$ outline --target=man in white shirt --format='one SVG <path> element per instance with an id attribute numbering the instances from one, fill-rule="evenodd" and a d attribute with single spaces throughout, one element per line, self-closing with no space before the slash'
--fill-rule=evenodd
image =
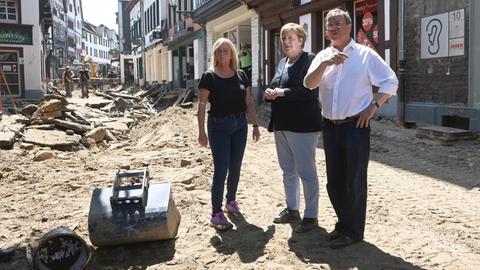
<path id="1" fill-rule="evenodd" d="M 330 242 L 332 248 L 343 247 L 363 240 L 365 227 L 367 194 L 367 171 L 370 149 L 370 130 L 369 121 L 382 104 L 391 96 L 395 94 L 398 87 L 398 81 L 393 71 L 389 66 L 374 50 L 354 42 L 351 37 L 352 22 L 348 13 L 340 9 L 333 9 L 327 15 L 325 21 L 326 28 L 325 32 L 326 36 L 331 42 L 331 46 L 319 52 L 313 61 L 304 80 L 305 87 L 312 89 L 319 87 L 320 91 L 320 100 L 324 119 L 323 130 L 323 140 L 326 160 L 327 174 L 327 191 L 338 218 L 335 229 L 327 235 L 326 240 Z M 380 87 L 378 93 L 374 98 L 372 91 L 372 86 Z"/>

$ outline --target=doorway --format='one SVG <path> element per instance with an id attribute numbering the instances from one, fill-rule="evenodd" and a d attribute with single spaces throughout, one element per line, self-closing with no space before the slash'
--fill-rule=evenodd
<path id="1" fill-rule="evenodd" d="M 21 96 L 21 76 L 19 64 L 19 50 L 0 50 L 0 66 L 3 71 L 5 78 L 6 82 L 8 85 L 9 89 L 7 89 L 3 80 L 0 83 L 0 90 L 4 96 L 6 94 L 10 94 L 13 96 L 17 97 Z"/>

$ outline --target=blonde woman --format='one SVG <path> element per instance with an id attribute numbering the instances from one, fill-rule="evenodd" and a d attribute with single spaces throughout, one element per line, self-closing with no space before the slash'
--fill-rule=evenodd
<path id="1" fill-rule="evenodd" d="M 308 34 L 299 24 L 289 23 L 282 27 L 280 33 L 283 51 L 286 57 L 281 59 L 277 67 L 277 71 L 271 83 L 272 87 L 265 90 L 265 98 L 272 103 L 271 117 L 268 130 L 274 132 L 278 161 L 283 173 L 283 182 L 285 193 L 285 200 L 286 206 L 272 222 L 277 223 L 299 223 L 295 228 L 295 232 L 302 233 L 310 230 L 318 226 L 317 216 L 318 212 L 319 185 L 316 167 L 315 152 L 322 122 L 318 97 L 318 88 L 312 91 L 303 86 L 303 80 L 311 63 L 316 55 L 303 51 L 304 44 Z M 302 221 L 300 221 L 300 183 L 303 184 L 303 189 L 305 201 L 305 208 Z"/>
<path id="2" fill-rule="evenodd" d="M 247 113 L 253 124 L 253 131 L 252 136 L 255 143 L 259 140 L 260 134 L 249 80 L 245 73 L 238 68 L 237 52 L 232 42 L 228 39 L 220 38 L 215 42 L 212 52 L 212 67 L 203 74 L 199 84 L 198 106 L 199 144 L 206 148 L 210 143 L 214 166 L 214 171 L 211 190 L 212 211 L 211 224 L 214 228 L 221 231 L 231 229 L 233 226 L 223 214 L 222 208 L 225 180 L 227 181 L 227 187 L 225 211 L 235 216 L 241 214 L 236 198 L 236 194 L 240 176 L 240 171 L 247 138 Z M 210 109 L 208 113 L 207 126 L 208 138 L 205 128 L 206 103 L 210 102 Z"/>

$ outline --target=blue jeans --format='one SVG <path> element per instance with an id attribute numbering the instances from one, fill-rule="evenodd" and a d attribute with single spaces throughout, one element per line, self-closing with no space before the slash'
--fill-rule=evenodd
<path id="1" fill-rule="evenodd" d="M 226 196 L 227 202 L 236 200 L 236 194 L 240 176 L 241 165 L 246 145 L 247 135 L 247 119 L 245 115 L 240 116 L 232 116 L 220 118 L 208 117 L 208 137 L 213 159 L 214 167 L 214 171 L 211 190 L 212 196 L 212 213 L 222 212 L 222 201 L 225 183 L 225 178 L 227 181 L 227 192 Z"/>

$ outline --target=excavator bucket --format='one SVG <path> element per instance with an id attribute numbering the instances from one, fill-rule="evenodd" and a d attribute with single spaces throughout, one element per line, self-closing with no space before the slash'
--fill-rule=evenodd
<path id="1" fill-rule="evenodd" d="M 92 195 L 88 220 L 88 229 L 90 239 L 93 245 L 100 247 L 158 240 L 172 239 L 176 236 L 180 221 L 180 214 L 174 203 L 172 198 L 171 183 L 167 182 L 149 183 L 148 174 L 148 168 L 143 170 L 135 171 L 118 171 L 115 179 L 113 188 L 98 188 L 94 190 Z M 121 186 L 121 178 L 129 178 L 136 177 L 141 179 L 142 183 L 138 185 Z"/>

